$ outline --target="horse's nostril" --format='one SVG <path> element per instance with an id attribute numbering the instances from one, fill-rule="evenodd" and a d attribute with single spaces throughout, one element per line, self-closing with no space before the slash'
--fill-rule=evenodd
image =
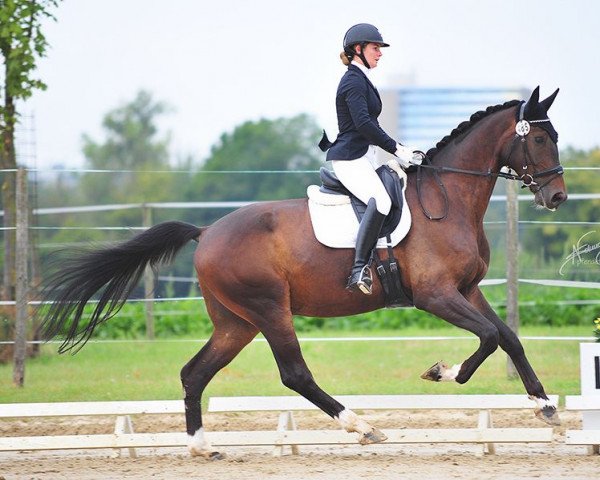
<path id="1" fill-rule="evenodd" d="M 567 196 L 564 192 L 560 191 L 553 195 L 551 201 L 552 199 L 552 205 L 557 206 L 562 203 L 567 199 Z"/>

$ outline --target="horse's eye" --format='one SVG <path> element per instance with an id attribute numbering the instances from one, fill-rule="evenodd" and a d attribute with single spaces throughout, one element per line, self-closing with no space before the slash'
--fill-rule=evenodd
<path id="1" fill-rule="evenodd" d="M 538 144 L 543 144 L 545 141 L 545 137 L 543 136 L 536 136 L 535 138 L 535 142 Z"/>

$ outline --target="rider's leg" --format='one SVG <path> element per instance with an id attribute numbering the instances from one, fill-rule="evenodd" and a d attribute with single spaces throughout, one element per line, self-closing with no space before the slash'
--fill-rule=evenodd
<path id="1" fill-rule="evenodd" d="M 352 290 L 358 289 L 365 294 L 370 295 L 372 292 L 372 278 L 369 266 L 372 251 L 376 244 L 384 221 L 386 216 L 379 212 L 376 207 L 376 201 L 372 197 L 368 205 L 359 227 L 357 238 L 354 264 L 351 271 L 346 288 Z"/>
<path id="2" fill-rule="evenodd" d="M 382 183 L 374 169 L 374 150 L 370 149 L 366 156 L 350 161 L 333 161 L 332 166 L 339 180 L 358 198 L 367 205 L 367 209 L 361 221 L 357 236 L 355 260 L 348 281 L 347 288 L 352 289 L 359 288 L 364 294 L 371 294 L 372 279 L 369 264 L 371 253 L 376 244 L 383 223 L 391 208 L 391 201 Z"/>
<path id="3" fill-rule="evenodd" d="M 364 156 L 354 160 L 333 160 L 332 165 L 334 172 L 343 185 L 365 204 L 367 204 L 371 198 L 375 198 L 377 205 L 377 211 L 386 216 L 390 212 L 391 206 L 391 200 L 387 192 L 375 170 L 380 166 L 377 161 L 374 147 L 369 147 L 368 152 Z"/>

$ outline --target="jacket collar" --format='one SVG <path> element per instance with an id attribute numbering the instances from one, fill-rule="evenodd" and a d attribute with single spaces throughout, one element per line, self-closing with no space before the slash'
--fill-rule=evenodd
<path id="1" fill-rule="evenodd" d="M 351 70 L 357 72 L 361 75 L 366 79 L 367 83 L 375 92 L 379 100 L 381 101 L 381 99 L 379 93 L 377 89 L 370 80 L 363 70 L 358 66 L 352 63 L 348 66 L 348 70 Z"/>
<path id="2" fill-rule="evenodd" d="M 361 64 L 356 61 L 352 61 L 351 64 L 353 65 L 363 72 L 368 79 L 369 69 L 367 67 Z"/>

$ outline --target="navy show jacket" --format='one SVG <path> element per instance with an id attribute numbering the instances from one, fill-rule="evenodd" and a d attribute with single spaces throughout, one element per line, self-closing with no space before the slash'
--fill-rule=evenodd
<path id="1" fill-rule="evenodd" d="M 338 122 L 339 134 L 327 152 L 326 160 L 353 160 L 364 156 L 368 149 L 369 145 L 376 145 L 393 154 L 396 150 L 396 141 L 387 135 L 379 125 L 378 118 L 382 109 L 382 103 L 378 91 L 363 72 L 357 66 L 350 64 L 347 71 L 340 81 L 336 96 L 336 107 Z"/>

